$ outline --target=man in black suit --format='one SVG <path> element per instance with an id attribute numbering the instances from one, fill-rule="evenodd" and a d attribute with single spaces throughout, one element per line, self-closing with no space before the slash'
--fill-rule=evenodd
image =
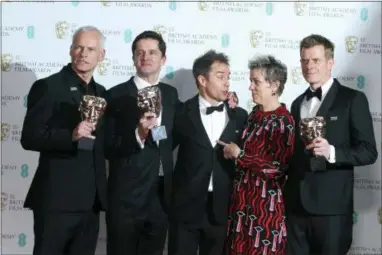
<path id="1" fill-rule="evenodd" d="M 303 118 L 321 116 L 326 120 L 326 135 L 315 139 L 308 145 L 304 144 L 300 135 L 296 135 L 294 156 L 291 162 L 285 192 L 287 216 L 287 225 L 288 245 L 290 254 L 306 255 L 310 254 L 319 255 L 346 255 L 352 243 L 353 184 L 354 180 L 353 170 L 355 166 L 362 166 L 373 164 L 377 158 L 377 151 L 371 115 L 367 98 L 364 93 L 341 85 L 337 80 L 331 77 L 331 72 L 334 62 L 334 44 L 324 37 L 319 35 L 311 35 L 301 40 L 300 47 L 301 65 L 304 78 L 311 86 L 292 103 L 291 110 L 297 124 Z M 299 125 L 296 125 L 296 134 L 300 133 Z"/>
<path id="2" fill-rule="evenodd" d="M 83 95 L 94 95 L 98 97 L 103 97 L 105 88 L 94 81 L 93 73 L 99 61 L 103 60 L 105 53 L 104 44 L 105 38 L 97 28 L 88 26 L 80 28 L 73 36 L 73 42 L 70 49 L 71 63 L 65 66 L 60 72 L 34 82 L 29 92 L 27 110 L 23 126 L 21 141 L 23 149 L 40 152 L 39 164 L 25 202 L 25 207 L 33 210 L 35 243 L 33 251 L 34 255 L 70 254 L 93 255 L 95 251 L 98 237 L 99 225 L 99 212 L 106 209 L 106 174 L 103 143 L 103 131 L 99 122 L 97 126 L 85 120 L 81 120 L 81 114 L 79 108 Z M 83 149 L 79 145 L 84 138 L 92 139 L 94 143 L 93 148 Z"/>
<path id="3" fill-rule="evenodd" d="M 228 105 L 227 101 L 230 71 L 228 58 L 224 54 L 210 51 L 195 60 L 193 67 L 193 73 L 200 93 L 186 102 L 176 113 L 174 124 L 174 144 L 179 146 L 177 161 L 173 176 L 173 183 L 170 218 L 169 243 L 169 255 L 196 255 L 198 247 L 200 255 L 222 255 L 226 229 L 228 207 L 234 173 L 234 161 L 224 159 L 223 148 L 215 141 L 220 140 L 226 142 L 236 142 L 247 118 L 246 111 L 238 107 L 232 109 Z"/>
<path id="4" fill-rule="evenodd" d="M 160 71 L 166 60 L 166 45 L 161 35 L 152 31 L 145 31 L 136 37 L 132 45 L 133 60 L 138 73 L 128 81 L 118 85 L 107 91 L 108 107 L 106 114 L 106 155 L 109 161 L 110 170 L 108 192 L 109 210 L 106 216 L 108 237 L 107 250 L 108 255 L 157 255 L 162 254 L 166 237 L 168 225 L 167 211 L 171 190 L 173 165 L 172 148 L 172 129 L 175 111 L 179 104 L 177 90 L 171 86 L 159 81 Z M 159 86 L 162 98 L 162 110 L 157 118 L 148 112 L 142 115 L 139 111 L 137 105 L 137 91 L 153 85 Z M 168 137 L 154 142 L 151 130 L 154 126 L 164 126 Z"/>

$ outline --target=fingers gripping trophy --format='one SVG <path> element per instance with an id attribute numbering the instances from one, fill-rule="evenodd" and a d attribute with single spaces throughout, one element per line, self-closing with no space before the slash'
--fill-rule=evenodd
<path id="1" fill-rule="evenodd" d="M 299 124 L 300 132 L 300 136 L 305 145 L 306 146 L 312 143 L 315 139 L 320 137 L 325 139 L 326 131 L 326 122 L 323 116 L 317 116 L 316 117 L 306 118 L 301 119 Z M 311 167 L 313 171 L 321 171 L 325 170 L 326 166 L 326 160 L 324 156 L 314 156 L 311 152 L 306 150 L 306 153 L 311 156 Z"/>
<path id="2" fill-rule="evenodd" d="M 105 99 L 100 97 L 85 95 L 82 100 L 79 106 L 79 110 L 81 114 L 82 121 L 77 127 L 75 131 L 76 135 L 75 135 L 78 141 L 78 149 L 85 150 L 93 150 L 95 137 L 93 134 L 95 130 L 99 120 L 101 118 L 105 111 L 107 103 Z"/>
<path id="3" fill-rule="evenodd" d="M 145 139 L 149 131 L 151 131 L 151 135 L 154 141 L 159 141 L 167 138 L 166 130 L 164 125 L 158 126 L 156 121 L 160 114 L 162 109 L 162 100 L 160 90 L 158 86 L 154 85 L 138 90 L 137 101 L 138 108 L 140 112 L 141 116 L 140 125 L 144 133 L 142 138 Z"/>

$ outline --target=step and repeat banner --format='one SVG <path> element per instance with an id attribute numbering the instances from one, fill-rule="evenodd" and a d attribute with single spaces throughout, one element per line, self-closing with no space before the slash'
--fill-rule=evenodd
<path id="1" fill-rule="evenodd" d="M 363 92 L 367 95 L 372 113 L 379 153 L 381 153 L 381 3 L 347 2 L 230 2 L 226 1 L 214 2 L 203 1 L 195 2 L 116 2 L 109 1 L 93 2 L 74 1 L 70 2 L 37 1 L 10 2 L 2 1 L 1 6 L 2 15 L 1 34 L 1 189 L 1 246 L 2 254 L 31 254 L 34 240 L 32 212 L 23 209 L 24 200 L 38 163 L 38 153 L 23 150 L 19 142 L 23 120 L 26 110 L 26 96 L 33 82 L 57 72 L 70 61 L 69 50 L 73 32 L 82 25 L 93 25 L 99 28 L 107 38 L 106 45 L 106 58 L 98 67 L 95 73 L 95 79 L 106 87 L 110 88 L 130 78 L 136 72 L 132 62 L 131 45 L 135 37 L 144 30 L 155 30 L 163 35 L 168 47 L 166 64 L 162 70 L 162 80 L 176 87 L 182 101 L 190 98 L 197 92 L 191 70 L 194 59 L 211 48 L 229 54 L 231 66 L 231 90 L 237 91 L 240 106 L 249 111 L 252 107 L 249 84 L 248 60 L 257 54 L 272 54 L 288 65 L 289 75 L 282 99 L 289 107 L 292 101 L 308 87 L 302 76 L 299 61 L 299 41 L 308 34 L 319 33 L 335 42 L 335 65 L 333 74 L 342 84 Z M 374 165 L 355 169 L 354 239 L 350 254 L 381 254 L 381 225 L 382 221 L 381 198 L 381 156 Z M 104 219 L 102 215 L 97 254 L 105 254 L 106 237 Z"/>

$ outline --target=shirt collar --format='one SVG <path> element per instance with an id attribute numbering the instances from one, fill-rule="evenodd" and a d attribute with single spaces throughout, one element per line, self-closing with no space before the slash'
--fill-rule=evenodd
<path id="1" fill-rule="evenodd" d="M 151 86 L 156 85 L 160 82 L 159 81 L 158 79 L 155 84 L 151 84 L 137 75 L 135 75 L 134 78 L 134 82 L 136 85 L 138 90 Z"/>
<path id="2" fill-rule="evenodd" d="M 205 99 L 199 94 L 198 98 L 199 100 L 199 107 L 205 114 L 205 112 L 207 108 L 207 107 L 211 107 L 212 105 Z M 220 102 L 215 106 L 218 106 L 222 104 L 224 104 L 224 102 Z"/>
<path id="3" fill-rule="evenodd" d="M 335 80 L 331 77 L 329 80 L 324 83 L 321 87 L 322 92 L 322 96 L 325 96 L 327 92 L 328 92 L 332 85 L 334 81 Z M 313 91 L 311 87 L 309 88 L 312 92 Z"/>

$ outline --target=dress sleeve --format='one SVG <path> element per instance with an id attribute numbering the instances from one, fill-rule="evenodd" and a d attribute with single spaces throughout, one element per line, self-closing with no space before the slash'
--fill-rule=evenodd
<path id="1" fill-rule="evenodd" d="M 236 160 L 236 165 L 240 166 L 240 167 L 249 169 L 255 172 L 256 175 L 264 175 L 269 178 L 273 178 L 284 174 L 287 167 L 288 161 L 292 155 L 294 148 L 295 129 L 295 125 L 292 115 L 279 117 L 278 119 L 276 128 L 271 132 L 275 132 L 272 135 L 272 141 L 267 143 L 274 148 L 267 153 L 271 153 L 271 155 L 261 155 L 263 156 L 249 154 L 248 152 L 242 151 L 239 156 Z"/>

